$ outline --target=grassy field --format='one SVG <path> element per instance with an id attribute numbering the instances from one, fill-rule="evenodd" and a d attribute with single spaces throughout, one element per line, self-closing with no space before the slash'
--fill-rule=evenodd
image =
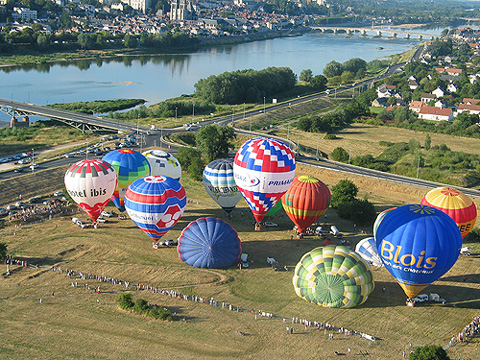
<path id="1" fill-rule="evenodd" d="M 291 240 L 293 225 L 282 211 L 272 218 L 280 227 L 253 231 L 251 223 L 253 218 L 243 199 L 229 221 L 239 233 L 243 249 L 254 261 L 250 269 L 201 270 L 182 264 L 175 248 L 152 249 L 151 240 L 129 220 L 121 221 L 116 218 L 96 229 L 81 229 L 73 225 L 68 216 L 16 229 L 10 224 L 0 230 L 1 241 L 8 243 L 10 252 L 33 263 L 114 277 L 121 280 L 175 290 L 251 309 L 267 311 L 280 317 L 271 319 L 261 317 L 256 321 L 252 313 L 238 312 L 143 291 L 133 291 L 134 300 L 142 298 L 152 303 L 164 305 L 177 314 L 178 321 L 168 322 L 154 320 L 120 310 L 115 303 L 118 294 L 126 291 L 124 287 L 91 280 L 82 281 L 43 269 L 13 267 L 12 276 L 0 279 L 0 356 L 6 359 L 21 358 L 42 359 L 162 359 L 174 357 L 185 359 L 237 358 L 248 359 L 331 359 L 336 351 L 346 354 L 349 347 L 352 351 L 348 359 L 401 359 L 403 350 L 410 351 L 408 344 L 415 346 L 430 344 L 445 345 L 480 312 L 480 260 L 478 256 L 460 257 L 455 265 L 444 277 L 427 288 L 426 292 L 436 292 L 449 301 L 447 305 L 427 305 L 407 309 L 403 293 L 385 269 L 373 269 L 377 287 L 364 305 L 354 309 L 328 309 L 309 304 L 296 296 L 291 282 L 294 267 L 304 253 L 322 244 L 314 237 Z M 378 212 L 388 207 L 421 201 L 426 189 L 318 170 L 311 167 L 298 166 L 297 175 L 310 174 L 319 177 L 330 187 L 346 177 L 357 183 L 361 197 L 366 196 L 376 205 Z M 225 219 L 223 212 L 205 193 L 202 184 L 183 177 L 182 182 L 190 201 L 182 219 L 165 237 L 177 238 L 189 222 L 204 216 L 213 216 Z M 64 168 L 54 172 L 22 177 L 16 185 L 0 183 L 2 194 L 21 191 L 27 193 L 29 187 L 44 189 L 45 194 L 62 189 Z M 334 340 L 328 340 L 328 334 L 295 324 L 295 334 L 286 335 L 285 327 L 291 325 L 291 317 L 327 322 L 372 335 L 382 339 L 374 343 L 359 337 L 334 333 Z M 353 224 L 337 218 L 335 211 L 329 209 L 323 225 L 335 224 L 353 244 L 366 236 L 353 231 Z M 451 358 L 474 359 L 478 356 L 479 344 L 478 337 L 468 343 L 455 346 L 448 351 Z M 289 268 L 289 272 L 275 272 L 266 263 L 265 256 L 272 256 Z M 101 286 L 101 295 L 83 286 L 86 281 L 90 287 Z M 79 217 L 87 221 L 87 216 L 80 212 Z M 78 281 L 78 287 L 71 287 L 72 281 Z M 243 332 L 245 336 L 236 335 L 237 330 Z M 287 325 L 283 324 L 282 317 L 287 318 Z M 3 274 L 6 265 L 0 265 Z"/>

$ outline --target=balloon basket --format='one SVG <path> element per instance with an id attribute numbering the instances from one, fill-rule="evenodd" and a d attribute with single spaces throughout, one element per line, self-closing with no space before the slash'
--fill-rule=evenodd
<path id="1" fill-rule="evenodd" d="M 259 223 L 255 223 L 254 230 L 257 231 L 261 231 L 261 225 Z"/>
<path id="2" fill-rule="evenodd" d="M 409 299 L 406 301 L 406 305 L 409 307 L 414 307 L 415 305 L 415 301 L 413 299 Z"/>

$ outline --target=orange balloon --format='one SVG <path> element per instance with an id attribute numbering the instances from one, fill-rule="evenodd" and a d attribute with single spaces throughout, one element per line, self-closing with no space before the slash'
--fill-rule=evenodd
<path id="1" fill-rule="evenodd" d="M 290 187 L 281 199 L 285 212 L 298 228 L 298 232 L 305 232 L 307 228 L 320 218 L 326 211 L 330 203 L 331 193 L 327 186 L 317 178 L 309 176 L 299 176 L 294 179 Z"/>

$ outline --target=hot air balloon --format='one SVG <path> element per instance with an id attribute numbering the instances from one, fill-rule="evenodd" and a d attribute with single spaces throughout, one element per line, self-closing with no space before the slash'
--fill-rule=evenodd
<path id="1" fill-rule="evenodd" d="M 438 209 L 449 215 L 457 224 L 460 229 L 463 238 L 472 230 L 475 224 L 477 216 L 477 209 L 471 198 L 455 188 L 447 187 L 439 187 L 429 191 L 424 197 L 421 202 L 422 205 L 427 205 Z"/>
<path id="2" fill-rule="evenodd" d="M 231 225 L 220 219 L 211 217 L 201 218 L 191 223 L 182 231 L 177 250 L 182 261 L 189 265 L 201 268 L 225 268 L 236 264 L 239 262 L 242 251 L 240 241 L 237 232 L 233 229 Z"/>
<path id="3" fill-rule="evenodd" d="M 379 255 L 386 268 L 394 277 L 409 298 L 413 298 L 423 289 L 443 275 L 453 266 L 459 255 L 462 245 L 462 239 L 460 231 L 455 222 L 445 213 L 437 209 L 425 205 L 411 204 L 396 208 L 387 213 L 377 228 L 376 237 L 376 244 Z"/>
<path id="4" fill-rule="evenodd" d="M 269 217 L 275 215 L 282 207 L 282 203 L 283 202 L 279 201 L 265 214 L 265 217 Z"/>
<path id="5" fill-rule="evenodd" d="M 388 212 L 389 212 L 397 207 L 393 207 L 382 211 L 376 218 L 373 227 L 373 233 L 375 240 L 376 238 L 376 232 L 379 225 Z"/>
<path id="6" fill-rule="evenodd" d="M 382 267 L 384 266 L 380 257 L 377 250 L 376 243 L 374 237 L 369 237 L 359 241 L 355 248 L 355 252 L 356 252 L 366 261 L 373 266 Z"/>
<path id="7" fill-rule="evenodd" d="M 178 181 L 172 178 L 164 176 L 146 176 L 135 181 L 129 186 L 125 194 L 125 207 L 129 216 L 135 223 L 138 227 L 154 240 L 158 240 L 175 225 L 182 215 L 186 206 L 186 194 L 184 189 Z"/>
<path id="8" fill-rule="evenodd" d="M 112 151 L 106 154 L 102 159 L 111 165 L 117 171 L 118 177 L 118 184 L 113 195 L 112 200 L 115 205 L 121 212 L 125 212 L 124 201 L 124 196 L 128 186 L 136 180 L 150 174 L 150 166 L 146 158 L 140 153 L 130 149 L 122 149 Z"/>
<path id="9" fill-rule="evenodd" d="M 329 246 L 319 247 L 305 254 L 296 266 L 293 280 L 293 284 L 297 295 L 307 301 L 324 307 L 345 308 L 349 308 L 357 306 L 365 302 L 370 294 L 374 289 L 374 282 L 373 275 L 368 264 L 356 253 L 347 247 L 343 246 L 327 245 Z"/>
<path id="10" fill-rule="evenodd" d="M 236 184 L 247 202 L 252 211 L 257 223 L 261 222 L 270 209 L 279 201 L 281 197 L 287 190 L 292 182 L 295 175 L 296 164 L 293 152 L 282 142 L 274 139 L 262 138 L 254 138 L 245 142 L 236 153 L 234 160 L 234 175 Z"/>
<path id="11" fill-rule="evenodd" d="M 242 196 L 235 182 L 233 174 L 233 159 L 218 159 L 209 163 L 205 168 L 203 172 L 203 184 L 206 191 L 215 202 L 222 207 L 227 214 L 230 214 L 235 207 L 242 198 Z"/>
<path id="12" fill-rule="evenodd" d="M 180 163 L 171 153 L 160 150 L 149 150 L 142 153 L 147 159 L 150 165 L 151 170 L 150 175 L 161 175 L 170 177 L 180 181 L 182 169 Z"/>
<path id="13" fill-rule="evenodd" d="M 117 174 L 114 168 L 108 163 L 104 161 L 95 159 L 87 159 L 78 162 L 69 167 L 65 174 L 64 179 L 65 187 L 69 195 L 87 214 L 91 218 L 94 223 L 108 203 L 117 185 Z"/>
<path id="14" fill-rule="evenodd" d="M 305 233 L 307 228 L 320 218 L 326 211 L 330 203 L 331 194 L 327 186 L 315 177 L 307 176 L 299 176 L 294 179 L 290 187 L 281 199 L 285 212 L 297 227 L 297 233 Z"/>

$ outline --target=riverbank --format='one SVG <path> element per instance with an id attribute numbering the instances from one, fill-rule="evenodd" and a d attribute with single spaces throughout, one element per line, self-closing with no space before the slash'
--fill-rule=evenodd
<path id="1" fill-rule="evenodd" d="M 178 47 L 163 51 L 156 52 L 151 49 L 132 49 L 84 50 L 78 50 L 71 52 L 49 53 L 34 55 L 16 55 L 0 56 L 0 69 L 5 69 L 28 65 L 35 65 L 57 63 L 63 63 L 71 61 L 105 59 L 110 59 L 127 56 L 132 57 L 150 56 L 176 54 L 180 51 L 189 51 L 221 45 L 231 45 L 249 42 L 266 40 L 283 37 L 296 36 L 300 36 L 313 30 L 307 27 L 299 27 L 294 29 L 280 30 L 250 33 L 250 34 L 210 38 L 199 38 L 200 42 L 196 47 Z"/>

